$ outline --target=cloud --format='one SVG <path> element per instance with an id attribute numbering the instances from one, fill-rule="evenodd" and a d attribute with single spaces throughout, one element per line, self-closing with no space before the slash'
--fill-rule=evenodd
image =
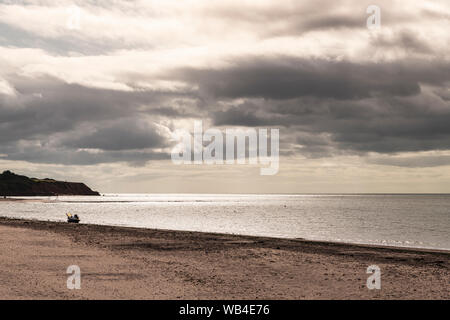
<path id="1" fill-rule="evenodd" d="M 0 78 L 0 94 L 6 95 L 9 96 L 14 96 L 16 93 L 15 89 L 5 80 Z"/>
<path id="2" fill-rule="evenodd" d="M 7 149 L 7 156 L 1 158 L 5 160 L 26 161 L 34 163 L 47 164 L 78 165 L 89 165 L 105 163 L 110 163 L 125 162 L 131 165 L 144 166 L 150 161 L 155 160 L 166 160 L 170 159 L 170 154 L 158 151 L 148 151 L 144 150 L 136 151 L 99 151 L 77 150 L 66 148 L 55 148 L 40 146 L 27 145 L 27 146 L 18 147 Z"/>
<path id="3" fill-rule="evenodd" d="M 379 48 L 386 48 L 390 49 L 397 48 L 406 50 L 408 52 L 414 52 L 426 54 L 433 52 L 432 46 L 427 42 L 427 40 L 419 37 L 413 33 L 407 30 L 402 30 L 394 34 L 388 35 L 383 35 L 375 36 L 372 40 L 372 46 Z"/>
<path id="4" fill-rule="evenodd" d="M 291 150 L 300 155 L 315 157 L 319 154 L 331 156 L 345 152 L 352 154 L 362 154 L 370 152 L 376 152 L 389 154 L 398 152 L 434 150 L 446 150 L 450 148 L 450 108 L 448 102 L 426 87 L 420 94 L 402 97 L 380 96 L 369 98 L 349 100 L 333 99 L 323 99 L 316 97 L 303 97 L 286 100 L 255 100 L 259 107 L 247 102 L 233 105 L 213 114 L 215 125 L 269 127 L 282 127 L 281 135 L 284 141 L 289 143 Z"/>
<path id="5" fill-rule="evenodd" d="M 440 152 L 435 152 L 429 153 L 424 152 L 416 154 L 404 154 L 397 156 L 392 157 L 380 156 L 374 156 L 368 159 L 368 163 L 387 166 L 391 166 L 413 168 L 422 168 L 431 167 L 450 166 L 450 155 Z"/>
<path id="6" fill-rule="evenodd" d="M 420 83 L 439 84 L 450 80 L 450 62 L 433 62 L 421 60 L 387 62 L 383 63 L 353 63 L 348 61 L 321 59 L 302 59 L 283 56 L 264 58 L 256 57 L 237 59 L 231 67 L 216 69 L 195 69 L 191 68 L 179 70 L 180 76 L 186 81 L 197 83 L 204 94 L 212 95 L 218 98 L 261 98 L 279 100 L 307 96 L 341 99 L 360 99 L 379 95 L 392 96 L 402 96 L 415 95 L 420 92 Z"/>
<path id="7" fill-rule="evenodd" d="M 399 153 L 450 150 L 449 71 L 448 1 L 435 1 L 433 5 L 414 3 L 406 5 L 401 1 L 380 1 L 382 12 L 382 28 L 375 32 L 366 29 L 366 8 L 369 3 L 353 1 L 335 2 L 322 0 L 313 2 L 293 1 L 282 3 L 274 1 L 113 1 L 7 1 L 0 4 L 0 151 L 2 158 L 40 163 L 85 165 L 99 163 L 127 162 L 142 166 L 148 160 L 166 160 L 171 145 L 169 131 L 189 127 L 194 119 L 202 119 L 213 126 L 280 127 L 282 154 L 287 157 L 309 157 L 361 156 L 365 159 L 373 152 L 379 154 L 374 160 L 392 164 L 405 162 L 394 157 Z M 81 30 L 70 30 L 66 27 L 68 7 L 74 3 L 81 8 Z M 432 165 L 443 162 L 418 157 L 416 162 Z"/>
<path id="8" fill-rule="evenodd" d="M 60 143 L 65 146 L 70 147 L 84 149 L 97 149 L 111 151 L 153 148 L 160 148 L 167 147 L 165 139 L 158 131 L 158 128 L 152 123 L 134 118 L 120 119 L 114 123 L 106 125 L 105 127 L 95 128 L 92 133 L 83 134 L 79 137 L 65 137 Z"/>
<path id="9" fill-rule="evenodd" d="M 16 77 L 12 80 L 17 91 L 15 99 L 0 99 L 0 153 L 7 155 L 6 159 L 23 160 L 42 163 L 87 164 L 106 162 L 123 161 L 142 164 L 151 159 L 167 159 L 167 152 L 163 149 L 168 147 L 169 131 L 159 124 L 162 114 L 169 115 L 183 114 L 166 94 L 162 99 L 158 92 L 145 91 L 128 92 L 91 88 L 61 82 L 57 79 L 47 77 L 30 79 L 21 77 Z M 159 105 L 162 100 L 166 103 L 167 107 Z"/>

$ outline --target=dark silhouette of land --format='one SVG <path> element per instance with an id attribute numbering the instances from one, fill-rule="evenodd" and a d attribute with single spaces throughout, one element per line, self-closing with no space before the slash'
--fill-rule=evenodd
<path id="1" fill-rule="evenodd" d="M 10 171 L 4 171 L 0 176 L 0 197 L 13 196 L 42 196 L 65 195 L 101 195 L 97 192 L 92 190 L 87 186 L 84 183 L 59 181 L 47 178 L 43 179 L 31 178 L 21 175 L 17 175 Z"/>

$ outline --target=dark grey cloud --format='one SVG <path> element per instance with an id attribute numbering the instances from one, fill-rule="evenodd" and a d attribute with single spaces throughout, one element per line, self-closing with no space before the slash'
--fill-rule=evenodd
<path id="1" fill-rule="evenodd" d="M 311 155 L 317 151 L 321 154 L 327 151 L 328 155 L 337 154 L 344 150 L 349 153 L 362 154 L 368 152 L 391 153 L 414 151 L 443 150 L 450 150 L 450 103 L 431 93 L 423 93 L 419 96 L 407 97 L 384 97 L 350 100 L 299 98 L 286 101 L 269 100 L 260 104 L 261 108 L 256 112 L 251 109 L 247 109 L 245 104 L 235 106 L 214 114 L 215 124 L 231 126 L 235 125 L 275 127 L 283 128 L 282 135 L 285 140 L 287 136 L 298 137 L 292 141 L 292 145 L 302 145 L 301 152 Z"/>
<path id="2" fill-rule="evenodd" d="M 281 153 L 286 155 L 298 153 L 311 158 L 347 154 L 363 154 L 374 152 L 390 154 L 407 151 L 450 150 L 450 106 L 447 97 L 450 75 L 448 63 L 428 60 L 411 60 L 380 63 L 356 63 L 318 59 L 301 59 L 284 57 L 238 59 L 230 68 L 216 69 L 188 69 L 176 70 L 166 75 L 167 79 L 187 82 L 191 87 L 199 87 L 198 91 L 173 92 L 138 90 L 130 92 L 91 88 L 67 83 L 51 78 L 30 79 L 16 76 L 8 79 L 18 93 L 16 97 L 0 96 L 0 154 L 7 154 L 7 159 L 49 163 L 82 164 L 122 161 L 143 165 L 147 160 L 170 158 L 160 149 L 170 147 L 171 142 L 153 125 L 163 120 L 197 118 L 209 119 L 217 126 L 277 127 L 281 129 Z M 145 75 L 135 78 L 129 74 L 129 83 L 145 81 Z"/>
<path id="3" fill-rule="evenodd" d="M 238 60 L 233 67 L 217 70 L 182 70 L 182 76 L 199 85 L 201 94 L 213 101 L 231 101 L 238 99 L 245 101 L 214 109 L 210 114 L 215 125 L 227 126 L 275 126 L 285 128 L 284 140 L 288 140 L 287 136 L 298 136 L 297 141 L 291 143 L 291 149 L 300 146 L 298 150 L 311 156 L 315 154 L 340 154 L 342 150 L 350 153 L 363 154 L 369 152 L 392 153 L 413 151 L 450 150 L 450 105 L 447 96 L 450 77 L 450 64 L 446 62 L 439 62 L 427 60 L 410 60 L 376 64 L 370 63 L 331 62 L 322 60 L 293 59 L 284 57 L 277 59 Z M 326 136 L 318 145 L 316 139 L 311 139 L 311 135 Z"/>
<path id="4" fill-rule="evenodd" d="M 379 63 L 355 63 L 344 61 L 333 61 L 321 59 L 303 59 L 288 57 L 260 58 L 255 57 L 237 60 L 232 67 L 220 69 L 184 69 L 178 71 L 179 75 L 187 81 L 198 84 L 204 94 L 209 94 L 219 99 L 244 98 L 262 98 L 279 100 L 307 96 L 341 99 L 360 99 L 379 95 L 392 96 L 406 96 L 420 93 L 420 83 L 437 84 L 450 80 L 450 63 L 427 61 L 402 61 Z"/>
<path id="5" fill-rule="evenodd" d="M 276 35 L 280 36 L 293 35 L 301 35 L 307 32 L 329 30 L 334 30 L 346 28 L 350 29 L 365 28 L 366 26 L 366 21 L 363 14 L 325 14 L 304 16 L 306 15 L 301 12 L 299 12 L 297 16 L 290 20 L 286 26 L 282 28 L 277 28 L 273 31 L 269 32 L 269 35 Z"/>
<path id="6" fill-rule="evenodd" d="M 153 150 L 168 147 L 167 137 L 155 125 L 163 114 L 177 114 L 177 105 L 169 105 L 173 96 L 162 92 L 147 91 L 127 92 L 112 90 L 90 88 L 78 85 L 68 84 L 53 78 L 45 78 L 29 79 L 21 77 L 10 77 L 9 81 L 18 93 L 15 97 L 0 95 L 0 154 L 6 154 L 5 159 L 49 163 L 78 164 L 89 164 L 103 162 L 126 161 L 132 163 L 141 163 L 154 159 L 165 159 L 169 156 L 163 152 Z M 85 149 L 96 149 L 95 152 Z"/>
<path id="7" fill-rule="evenodd" d="M 400 31 L 402 32 L 397 32 L 394 36 L 388 37 L 385 35 L 381 34 L 377 36 L 372 39 L 372 45 L 374 48 L 381 49 L 390 48 L 388 49 L 398 48 L 418 53 L 427 54 L 432 53 L 433 51 L 432 47 L 426 43 L 425 39 L 422 39 L 410 31 L 406 30 Z"/>
<path id="8" fill-rule="evenodd" d="M 159 105 L 162 101 L 167 102 L 168 97 L 165 93 L 148 91 L 127 92 L 112 90 L 90 88 L 74 84 L 67 84 L 53 78 L 33 79 L 17 78 L 19 79 L 10 79 L 19 95 L 14 98 L 0 98 L 0 141 L 4 142 L 14 140 L 35 138 L 58 132 L 67 132 L 84 123 L 94 123 L 104 121 L 112 121 L 133 116 L 139 118 L 144 105 L 143 114 L 152 115 L 151 106 L 158 108 L 157 113 L 161 113 L 164 108 Z"/>
<path id="9" fill-rule="evenodd" d="M 98 149 L 110 151 L 153 148 L 158 148 L 167 147 L 164 137 L 159 134 L 155 125 L 135 118 L 130 118 L 126 119 L 122 119 L 117 122 L 99 128 L 95 128 L 94 132 L 87 134 L 83 134 L 79 137 L 67 137 L 59 143 L 69 147 L 88 149 Z"/>
<path id="10" fill-rule="evenodd" d="M 270 115 L 270 118 L 265 118 L 264 110 L 261 105 L 258 105 L 257 103 L 247 102 L 237 106 L 229 108 L 225 110 L 212 111 L 210 115 L 213 119 L 215 125 L 219 126 L 230 125 L 256 127 L 254 126 L 270 125 L 276 123 L 274 114 Z"/>

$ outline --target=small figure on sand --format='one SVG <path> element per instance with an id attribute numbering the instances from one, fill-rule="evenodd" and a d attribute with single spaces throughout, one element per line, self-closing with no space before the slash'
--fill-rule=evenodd
<path id="1" fill-rule="evenodd" d="M 80 220 L 77 214 L 73 215 L 70 213 L 65 214 L 67 215 L 67 222 L 70 223 L 79 223 Z"/>

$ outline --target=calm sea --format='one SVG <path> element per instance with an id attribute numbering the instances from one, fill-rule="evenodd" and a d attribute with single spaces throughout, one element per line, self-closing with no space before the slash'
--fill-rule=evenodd
<path id="1" fill-rule="evenodd" d="M 39 198 L 44 201 L 14 202 L 0 202 L 0 216 L 57 221 L 64 221 L 66 212 L 76 213 L 82 218 L 82 223 L 210 232 L 290 238 L 298 238 L 355 243 L 442 249 L 450 250 L 450 195 L 216 195 L 194 194 L 108 194 L 98 197 L 53 197 Z"/>

